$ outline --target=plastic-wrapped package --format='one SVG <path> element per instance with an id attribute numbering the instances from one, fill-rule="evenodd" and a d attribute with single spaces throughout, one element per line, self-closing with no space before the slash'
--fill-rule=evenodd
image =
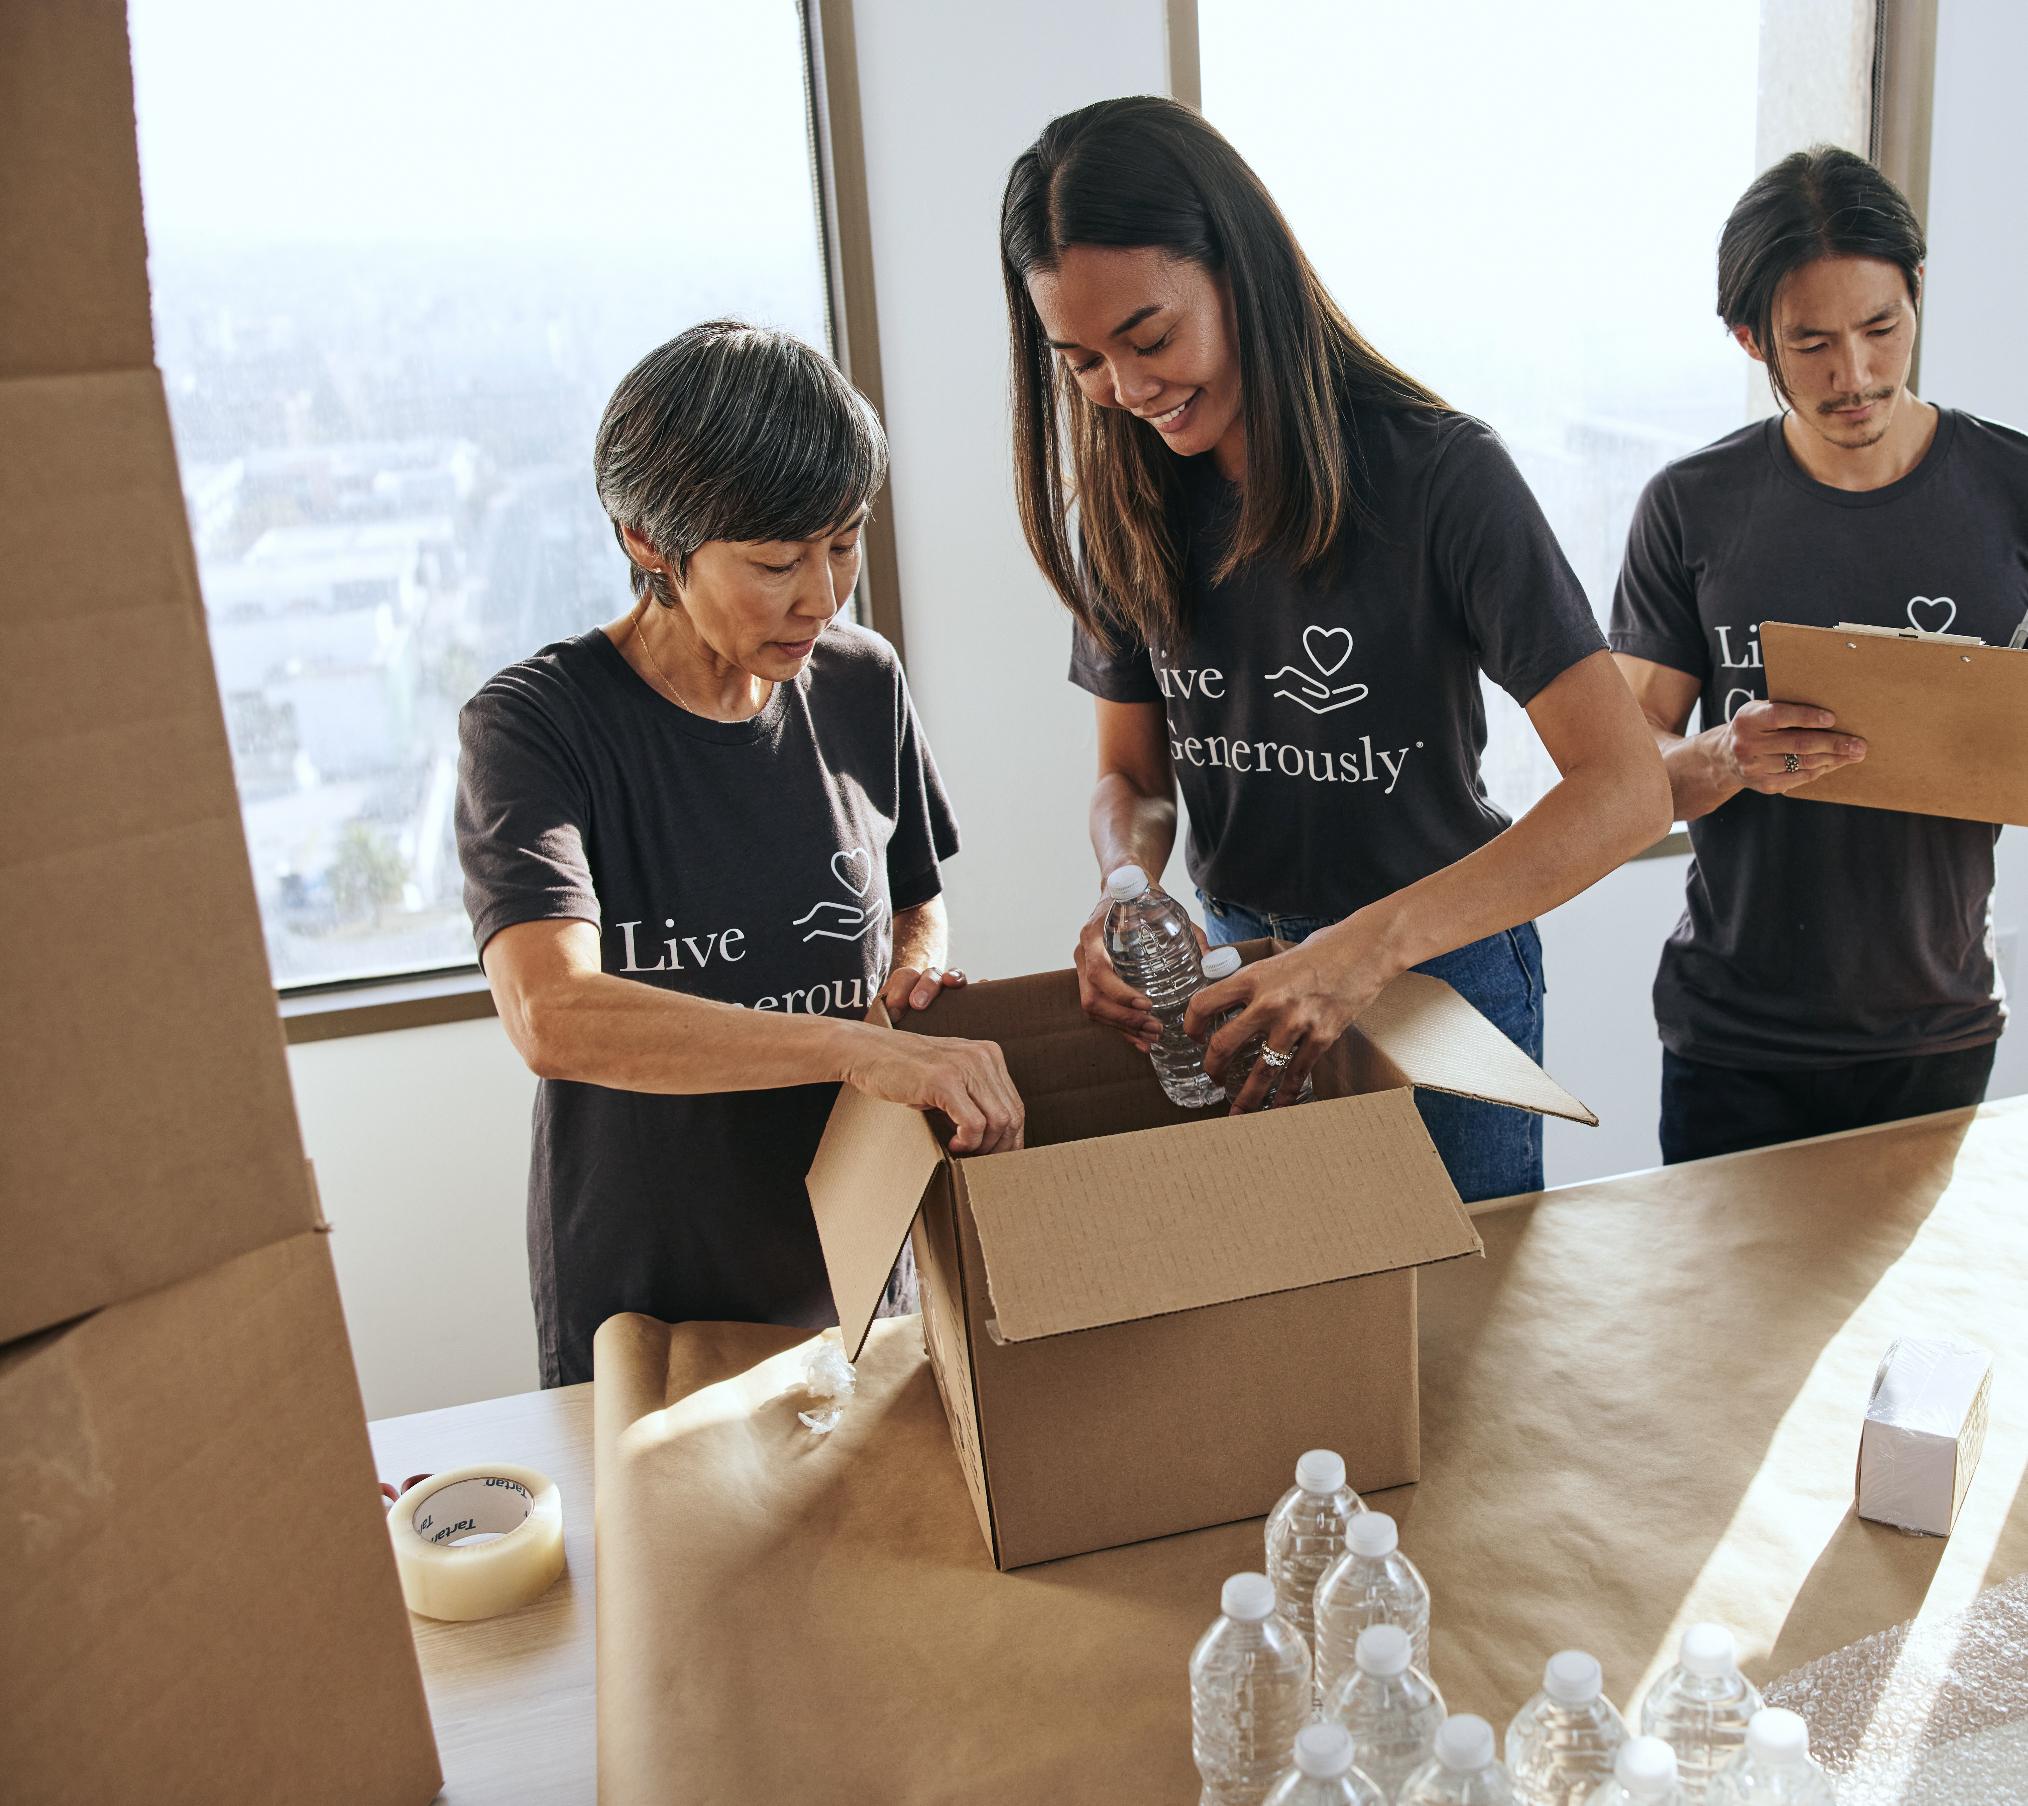
<path id="1" fill-rule="evenodd" d="M 1986 1431 L 1993 1362 L 1988 1351 L 1942 1337 L 1900 1337 L 1889 1347 L 1877 1373 L 1862 1432 L 1857 1479 L 1858 1515 L 1914 1533 L 1948 1536 L 1978 1464 Z"/>
<path id="2" fill-rule="evenodd" d="M 1981 1593 L 1967 1610 L 1950 1618 L 1900 1625 L 1817 1659 L 1770 1684 L 1765 1702 L 1797 1711 L 1809 1724 L 1812 1751 L 1836 1781 L 1840 1806 L 1948 1806 L 2028 1800 L 2028 1611 L 2028 1574 Z"/>

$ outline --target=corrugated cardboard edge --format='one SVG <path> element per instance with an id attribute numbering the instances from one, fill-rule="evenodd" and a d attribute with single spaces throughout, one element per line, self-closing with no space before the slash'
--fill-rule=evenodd
<path id="1" fill-rule="evenodd" d="M 980 1471 L 980 1497 L 984 1507 L 986 1538 L 996 1569 L 1004 1569 L 1004 1549 L 999 1513 L 995 1504 L 992 1470 L 976 1357 L 969 1347 L 975 1319 L 973 1292 L 965 1271 L 964 1236 L 967 1211 L 962 1176 L 954 1164 L 951 1175 L 951 1225 L 959 1287 L 958 1304 L 960 1333 L 967 1338 L 967 1393 L 970 1399 L 970 1417 Z M 985 1321 L 984 1309 L 977 1312 L 977 1321 Z"/>

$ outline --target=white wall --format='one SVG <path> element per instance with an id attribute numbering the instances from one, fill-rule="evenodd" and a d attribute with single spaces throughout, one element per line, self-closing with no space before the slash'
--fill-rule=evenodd
<path id="1" fill-rule="evenodd" d="M 1061 967 L 1098 887 L 1083 823 L 1095 757 L 1090 699 L 1067 683 L 1068 619 L 1034 568 L 1015 518 L 1007 412 L 1006 319 L 996 243 L 1000 197 L 1009 167 L 1051 117 L 1106 95 L 1167 90 L 1162 0 L 1033 0 L 1021 7 L 951 9 L 939 0 L 860 0 L 855 17 L 887 422 L 895 451 L 890 503 L 896 528 L 910 678 L 931 744 L 960 811 L 966 846 L 945 874 L 955 962 L 978 976 Z"/>
<path id="2" fill-rule="evenodd" d="M 912 683 L 968 836 L 948 875 L 957 960 L 982 976 L 1058 967 L 1095 886 L 1081 820 L 1092 764 L 1090 706 L 1065 680 L 1064 618 L 1034 572 L 1014 522 L 1005 421 L 1005 333 L 994 236 L 1006 166 L 1051 115 L 1106 93 L 1158 90 L 1165 84 L 1162 0 L 1035 0 L 1020 9 L 952 11 L 929 0 L 859 0 L 856 12 L 897 531 Z M 317 1167 L 370 1416 L 386 1415 L 529 1388 L 536 1372 L 521 1231 L 531 1084 L 493 1021 L 297 1047 L 290 1056 L 306 1140 Z M 2028 12 L 2009 0 L 1942 0 L 1924 388 L 1936 398 L 2028 424 L 2028 369 L 1991 358 L 2028 271 L 2010 172 L 2028 164 L 2028 119 L 2000 89 L 2006 70 L 2028 66 Z M 1543 922 L 1549 985 L 1547 1066 L 1604 1118 L 1597 1131 L 1552 1123 L 1545 1146 L 1552 1184 L 1653 1164 L 1660 1059 L 1648 1000 L 1657 951 L 1680 909 L 1685 860 L 1678 856 L 1631 864 Z M 1999 925 L 2017 929 L 2028 897 L 2028 835 L 2003 836 Z M 2004 1040 L 1994 1096 L 2028 1090 L 2028 1034 Z"/>

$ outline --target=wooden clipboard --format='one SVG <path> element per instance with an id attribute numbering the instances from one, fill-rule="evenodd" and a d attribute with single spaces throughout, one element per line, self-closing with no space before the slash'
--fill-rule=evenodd
<path id="1" fill-rule="evenodd" d="M 1834 712 L 1838 727 L 1867 741 L 1867 758 L 1788 793 L 1795 798 L 2028 827 L 2028 650 L 1991 646 L 1967 636 L 1849 625 L 1827 629 L 1766 621 L 1760 633 L 1769 699 L 1818 706 Z"/>

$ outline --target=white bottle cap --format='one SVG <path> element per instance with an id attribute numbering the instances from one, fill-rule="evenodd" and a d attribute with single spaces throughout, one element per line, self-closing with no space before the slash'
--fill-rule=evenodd
<path id="1" fill-rule="evenodd" d="M 1237 948 L 1228 945 L 1210 949 L 1205 955 L 1201 963 L 1204 976 L 1207 981 L 1217 981 L 1229 977 L 1238 972 L 1243 962 Z"/>
<path id="2" fill-rule="evenodd" d="M 1395 1520 L 1389 1513 L 1368 1511 L 1355 1515 L 1348 1523 L 1345 1535 L 1346 1548 L 1356 1554 L 1367 1557 L 1379 1557 L 1393 1552 L 1398 1546 L 1398 1534 Z"/>
<path id="3" fill-rule="evenodd" d="M 1145 871 L 1137 865 L 1129 864 L 1115 869 L 1106 879 L 1106 891 L 1111 900 L 1122 902 L 1132 900 L 1146 893 L 1149 887 L 1149 880 Z"/>
<path id="4" fill-rule="evenodd" d="M 1353 1765 L 1354 1744 L 1350 1731 L 1338 1722 L 1313 1722 L 1301 1727 L 1294 1740 L 1294 1765 L 1306 1778 L 1331 1779 L 1346 1775 Z"/>
<path id="5" fill-rule="evenodd" d="M 1580 1707 L 1591 1704 L 1598 1699 L 1602 1691 L 1602 1675 L 1600 1664 L 1588 1653 L 1576 1650 L 1564 1650 L 1551 1657 L 1544 1669 L 1543 1688 L 1551 1699 L 1562 1705 Z"/>
<path id="6" fill-rule="evenodd" d="M 1305 1452 L 1299 1459 L 1295 1471 L 1296 1484 L 1305 1494 L 1332 1495 L 1345 1486 L 1346 1472 L 1344 1458 L 1334 1451 L 1318 1449 Z"/>
<path id="7" fill-rule="evenodd" d="M 1263 1622 L 1274 1613 L 1277 1602 L 1273 1586 L 1266 1575 L 1254 1571 L 1232 1575 L 1224 1584 L 1221 1593 L 1221 1611 L 1225 1617 L 1241 1622 Z"/>
<path id="8" fill-rule="evenodd" d="M 1749 1755 L 1774 1765 L 1797 1763 L 1808 1758 L 1809 1751 L 1808 1729 L 1805 1721 L 1795 1712 L 1780 1708 L 1762 1708 L 1749 1721 L 1746 1742 Z"/>
<path id="9" fill-rule="evenodd" d="M 1447 1718 L 1436 1733 L 1433 1755 L 1441 1766 L 1455 1773 L 1474 1773 L 1491 1765 L 1495 1758 L 1494 1734 L 1490 1723 L 1482 1717 L 1472 1714 L 1458 1714 Z"/>
<path id="10" fill-rule="evenodd" d="M 1702 1678 L 1718 1678 L 1733 1672 L 1737 1667 L 1736 1648 L 1731 1632 L 1722 1625 L 1705 1622 L 1691 1625 L 1684 1633 L 1681 1644 L 1681 1665 L 1692 1674 Z"/>
<path id="11" fill-rule="evenodd" d="M 1637 1736 L 1622 1745 L 1615 1759 L 1614 1773 L 1621 1786 L 1635 1799 L 1665 1799 L 1676 1788 L 1677 1764 L 1673 1748 L 1663 1739 L 1653 1736 Z"/>
<path id="12" fill-rule="evenodd" d="M 1393 1624 L 1370 1625 L 1360 1632 L 1355 1644 L 1355 1664 L 1361 1672 L 1380 1677 L 1392 1677 L 1405 1672 L 1411 1664 L 1412 1644 L 1408 1632 Z"/>

